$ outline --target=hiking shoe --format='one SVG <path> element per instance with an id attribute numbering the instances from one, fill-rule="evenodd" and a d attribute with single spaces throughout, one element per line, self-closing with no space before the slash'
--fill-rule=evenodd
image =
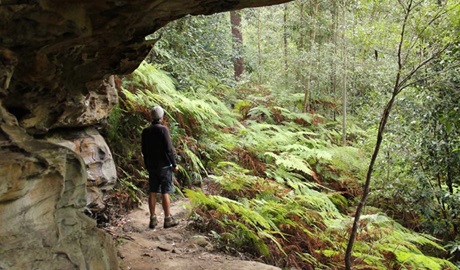
<path id="1" fill-rule="evenodd" d="M 176 226 L 179 224 L 179 221 L 174 219 L 173 216 L 168 216 L 170 217 L 165 217 L 164 222 L 164 228 L 168 228 Z"/>
<path id="2" fill-rule="evenodd" d="M 156 215 L 150 217 L 149 227 L 150 229 L 154 229 L 158 223 L 158 221 Z"/>

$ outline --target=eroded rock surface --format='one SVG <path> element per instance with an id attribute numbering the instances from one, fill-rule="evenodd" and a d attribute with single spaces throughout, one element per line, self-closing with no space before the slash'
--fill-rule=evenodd
<path id="1" fill-rule="evenodd" d="M 104 207 L 103 198 L 106 191 L 112 189 L 116 182 L 117 177 L 115 164 L 110 150 L 104 139 L 95 128 L 90 127 L 85 129 L 65 130 L 66 131 L 53 132 L 50 136 L 46 137 L 48 141 L 61 145 L 73 151 L 82 157 L 87 169 L 87 192 L 86 199 L 88 207 L 94 212 L 101 211 Z"/>
<path id="2" fill-rule="evenodd" d="M 27 129 L 29 133 L 45 133 L 51 128 L 90 125 L 101 120 L 104 116 L 92 118 L 84 115 L 94 99 L 94 84 L 112 88 L 109 74 L 126 74 L 132 72 L 146 56 L 151 49 L 154 41 L 145 38 L 172 20 L 191 14 L 207 14 L 252 6 L 259 6 L 287 2 L 287 0 L 195 0 L 191 1 L 171 0 L 132 0 L 128 1 L 118 0 L 85 0 L 81 1 L 59 0 L 8 0 L 0 2 L 0 45 L 14 52 L 18 58 L 17 66 L 11 84 L 4 99 L 4 106 L 17 117 L 21 125 Z M 106 109 L 106 115 L 110 109 L 110 96 Z"/>
<path id="3" fill-rule="evenodd" d="M 0 269 L 118 269 L 118 263 L 112 239 L 96 227 L 96 222 L 82 213 L 86 203 L 86 174 L 85 165 L 80 157 L 72 151 L 64 147 L 43 141 L 35 140 L 25 133 L 21 128 L 7 125 L 3 121 L 0 125 L 0 173 L 1 177 L 0 186 L 0 218 L 2 222 L 0 228 Z"/>
<path id="4" fill-rule="evenodd" d="M 96 222 L 86 216 L 82 212 L 86 204 L 86 167 L 81 157 L 73 151 L 59 145 L 41 140 L 34 139 L 21 128 L 13 115 L 7 112 L 0 102 L 0 218 L 2 222 L 0 228 L 0 269 L 118 269 L 118 264 L 115 249 L 112 239 L 96 227 Z M 0 69 L 0 87 L 8 87 L 8 80 L 14 67 L 14 62 L 5 64 L 6 68 Z M 0 62 L 3 55 L 0 50 Z"/>

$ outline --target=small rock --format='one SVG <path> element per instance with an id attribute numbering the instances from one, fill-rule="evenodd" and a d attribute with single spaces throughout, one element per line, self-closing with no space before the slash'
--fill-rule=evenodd
<path id="1" fill-rule="evenodd" d="M 202 247 L 206 247 L 209 243 L 209 241 L 207 237 L 200 235 L 194 235 L 188 240 L 193 244 L 195 244 Z"/>
<path id="2" fill-rule="evenodd" d="M 170 251 L 174 250 L 174 247 L 172 245 L 166 244 L 162 244 L 158 246 L 158 249 L 162 251 Z"/>
<path id="3" fill-rule="evenodd" d="M 205 248 L 208 252 L 210 252 L 214 251 L 215 248 L 213 247 L 215 246 L 210 243 L 206 245 Z"/>
<path id="4" fill-rule="evenodd" d="M 169 232 L 168 235 L 165 236 L 165 239 L 168 241 L 178 241 L 183 239 L 183 236 L 181 234 L 172 232 Z"/>
<path id="5" fill-rule="evenodd" d="M 123 227 L 122 230 L 125 232 L 132 232 L 133 230 L 133 228 L 131 224 L 130 223 L 126 223 Z"/>

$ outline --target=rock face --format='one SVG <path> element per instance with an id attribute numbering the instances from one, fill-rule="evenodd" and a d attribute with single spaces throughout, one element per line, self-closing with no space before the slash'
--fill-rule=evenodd
<path id="1" fill-rule="evenodd" d="M 82 159 L 74 152 L 64 147 L 43 141 L 36 140 L 29 136 L 21 128 L 7 125 L 3 121 L 0 125 L 0 157 L 0 174 L 2 178 L 0 182 L 0 216 L 2 223 L 0 230 L 0 269 L 118 269 L 117 257 L 111 237 L 96 228 L 96 222 L 83 214 L 82 210 L 86 203 L 86 169 Z"/>
<path id="2" fill-rule="evenodd" d="M 112 239 L 96 227 L 96 222 L 85 216 L 82 211 L 86 204 L 86 189 L 87 171 L 82 158 L 75 152 L 57 144 L 35 139 L 26 133 L 24 128 L 20 127 L 15 117 L 6 111 L 0 102 L 0 218 L 2 222 L 0 229 L 0 269 L 118 269 L 117 257 Z M 8 86 L 16 61 L 6 61 L 14 59 L 14 55 L 3 49 L 0 53 L 0 88 L 0 94 Z"/>
<path id="3" fill-rule="evenodd" d="M 104 121 L 117 101 L 113 74 L 126 74 L 132 72 L 147 55 L 153 44 L 144 38 L 169 22 L 187 15 L 208 14 L 242 8 L 282 3 L 289 0 L 193 0 L 189 1 L 173 0 L 168 1 L 160 0 L 0 0 L 0 244 L 0 269 L 118 269 L 116 254 L 111 238 L 95 227 L 94 221 L 86 217 L 82 212 L 88 201 L 100 208 L 102 191 L 113 186 L 115 179 L 114 167 L 110 152 L 100 136 L 90 127 Z"/>
<path id="4" fill-rule="evenodd" d="M 8 48 L 17 55 L 18 61 L 11 84 L 4 99 L 4 105 L 30 133 L 45 133 L 52 128 L 91 125 L 91 119 L 78 116 L 85 112 L 94 97 L 91 93 L 96 85 L 111 85 L 109 74 L 124 74 L 132 72 L 151 50 L 153 42 L 144 38 L 171 21 L 189 14 L 207 14 L 234 9 L 286 2 L 288 0 L 197 0 L 187 1 L 173 0 L 169 1 L 159 0 L 84 0 L 80 1 L 68 0 L 5 0 L 0 2 L 0 47 Z M 92 120 L 98 122 L 100 117 Z"/>
<path id="5" fill-rule="evenodd" d="M 108 146 L 103 138 L 96 129 L 90 127 L 80 130 L 76 129 L 72 130 L 53 132 L 47 137 L 47 141 L 49 141 L 68 148 L 82 157 L 87 169 L 87 189 L 86 200 L 87 206 L 91 211 L 96 212 L 101 210 L 105 207 L 103 201 L 104 192 L 112 189 L 115 184 L 117 177 L 115 164 Z"/>

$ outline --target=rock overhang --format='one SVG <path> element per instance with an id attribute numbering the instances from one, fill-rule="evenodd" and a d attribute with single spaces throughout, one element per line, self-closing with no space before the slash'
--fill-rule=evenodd
<path id="1" fill-rule="evenodd" d="M 127 1 L 119 0 L 85 0 L 81 1 L 69 0 L 6 0 L 0 2 L 0 48 L 6 48 L 16 54 L 17 62 L 10 86 L 3 101 L 5 107 L 17 117 L 21 126 L 25 127 L 29 133 L 45 133 L 50 129 L 62 127 L 91 125 L 104 118 L 108 115 L 98 115 L 93 123 L 89 122 L 73 121 L 70 116 L 76 118 L 86 110 L 85 104 L 91 98 L 89 93 L 94 92 L 93 85 L 108 85 L 108 94 L 99 95 L 102 100 L 112 102 L 114 89 L 110 82 L 110 74 L 127 74 L 133 71 L 147 55 L 153 46 L 154 41 L 144 39 L 165 25 L 169 22 L 188 15 L 206 15 L 225 11 L 284 3 L 288 0 L 227 0 L 223 1 L 209 0 L 194 0 L 190 1 L 172 0 L 158 0 L 154 1 L 138 0 Z M 111 111 L 108 105 L 107 114 Z"/>

